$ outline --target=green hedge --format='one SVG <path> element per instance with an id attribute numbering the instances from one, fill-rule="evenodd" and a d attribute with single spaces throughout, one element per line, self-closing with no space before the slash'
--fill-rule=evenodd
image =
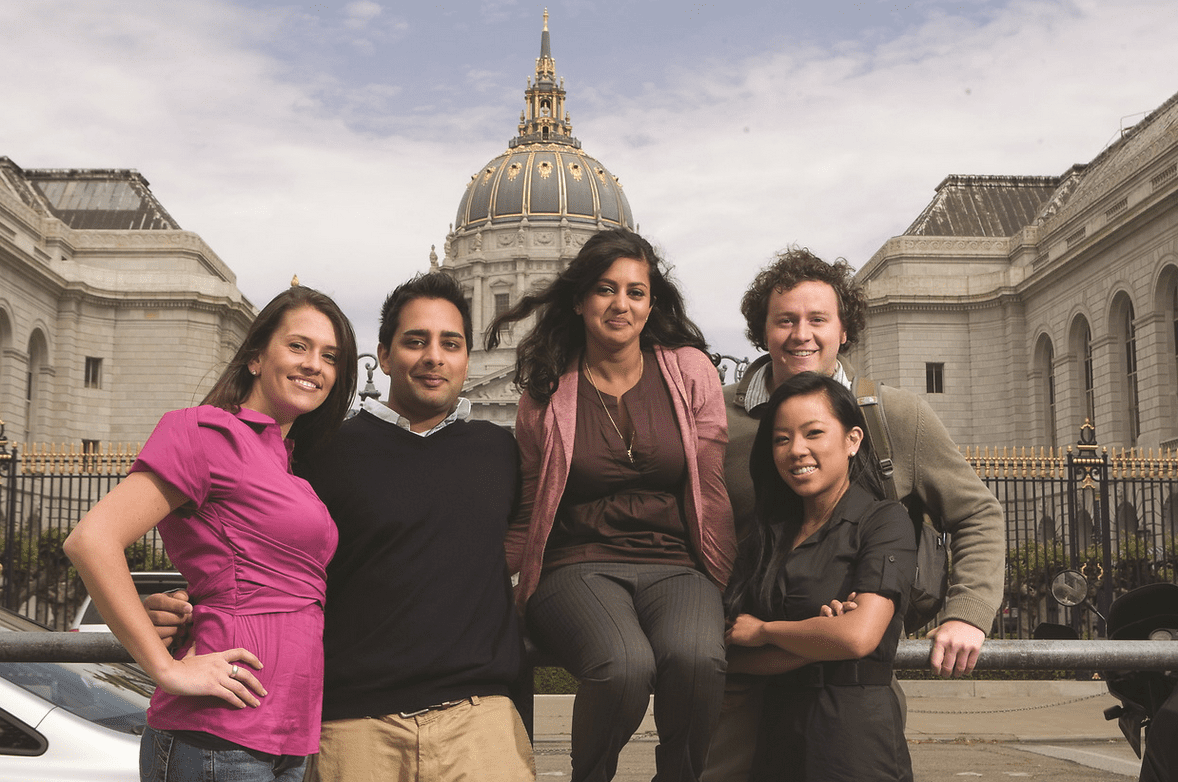
<path id="1" fill-rule="evenodd" d="M 535 667 L 534 672 L 534 686 L 536 694 L 576 694 L 578 683 L 576 679 L 563 668 L 555 667 Z"/>

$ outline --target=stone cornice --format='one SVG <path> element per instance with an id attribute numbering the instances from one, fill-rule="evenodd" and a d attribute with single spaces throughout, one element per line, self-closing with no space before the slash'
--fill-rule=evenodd
<path id="1" fill-rule="evenodd" d="M 1141 200 L 1116 215 L 1116 219 L 1103 222 L 1095 221 L 1093 230 L 1085 235 L 1082 241 L 1076 242 L 1052 258 L 1043 256 L 1033 266 L 1033 271 L 1022 286 L 1023 290 L 1028 293 L 1050 283 L 1059 274 L 1072 267 L 1082 264 L 1095 255 L 1101 253 L 1135 231 L 1140 224 L 1156 218 L 1160 210 L 1174 207 L 1173 199 L 1175 194 L 1171 192 L 1162 198 Z M 1050 240 L 1044 240 L 1040 246 L 1046 249 L 1050 244 Z"/>
<path id="2" fill-rule="evenodd" d="M 107 254 L 125 254 L 152 251 L 172 254 L 181 250 L 194 257 L 212 274 L 230 283 L 236 284 L 236 276 L 197 233 L 182 230 L 138 231 L 119 231 L 97 230 L 71 231 L 67 228 L 72 245 L 76 248 L 76 256 Z"/>
<path id="3" fill-rule="evenodd" d="M 227 310 L 245 314 L 251 319 L 255 316 L 252 305 L 243 298 L 237 300 L 227 297 L 211 297 L 193 292 L 178 292 L 174 295 L 158 292 L 145 293 L 123 292 L 104 292 L 70 285 L 59 294 L 59 301 L 71 301 L 123 310 L 187 309 L 207 312 L 222 313 Z"/>
<path id="4" fill-rule="evenodd" d="M 1017 289 L 1011 286 L 1003 286 L 991 292 L 969 295 L 958 295 L 942 297 L 930 295 L 920 296 L 907 296 L 890 294 L 878 297 L 868 297 L 868 309 L 873 314 L 885 312 L 948 312 L 975 311 L 1008 306 L 1012 304 L 1022 304 L 1023 298 Z"/>
<path id="5" fill-rule="evenodd" d="M 904 235 L 890 238 L 857 273 L 856 277 L 863 283 L 874 278 L 887 263 L 933 256 L 950 263 L 957 261 L 969 262 L 985 258 L 1008 258 L 1012 245 L 1011 238 L 961 237 L 921 237 Z"/>
<path id="6" fill-rule="evenodd" d="M 1116 148 L 1110 148 L 1088 167 L 1078 192 L 1057 212 L 1045 221 L 1046 233 L 1057 234 L 1071 220 L 1098 200 L 1108 197 L 1112 191 L 1134 179 L 1142 178 L 1144 172 L 1152 169 L 1148 162 L 1161 157 L 1165 152 L 1178 146 L 1178 124 L 1155 121 L 1139 133 L 1144 138 L 1137 138 L 1135 134 L 1123 139 Z M 1136 151 L 1126 152 L 1125 147 L 1136 146 Z M 1106 154 L 1109 159 L 1101 161 Z"/>

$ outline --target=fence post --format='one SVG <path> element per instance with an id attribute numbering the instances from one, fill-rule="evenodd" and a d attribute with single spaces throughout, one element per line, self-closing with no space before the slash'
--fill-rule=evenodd
<path id="1" fill-rule="evenodd" d="M 1109 475 L 1107 453 L 1099 453 L 1094 426 L 1088 419 L 1080 428 L 1080 436 L 1075 454 L 1069 453 L 1069 480 L 1074 487 L 1078 484 L 1078 491 L 1092 491 L 1095 516 L 1093 523 L 1097 532 L 1101 555 L 1100 565 L 1103 571 L 1097 593 L 1097 603 L 1100 614 L 1106 617 L 1113 595 L 1112 547 L 1114 543 L 1108 509 L 1108 483 Z M 1097 619 L 1098 633 L 1106 636 L 1107 630 L 1102 619 Z M 1074 527 L 1076 516 L 1071 520 Z"/>
<path id="2" fill-rule="evenodd" d="M 0 485 L 3 489 L 3 516 L 6 532 L 3 562 L 3 605 L 12 610 L 13 597 L 11 591 L 11 577 L 13 565 L 16 511 L 15 511 L 17 450 L 5 437 L 5 423 L 0 419 Z"/>

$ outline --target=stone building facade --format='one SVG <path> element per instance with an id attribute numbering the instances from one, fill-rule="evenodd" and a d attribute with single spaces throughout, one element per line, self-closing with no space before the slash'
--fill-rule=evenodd
<path id="1" fill-rule="evenodd" d="M 515 305 L 524 294 L 553 280 L 576 254 L 589 236 L 605 228 L 634 227 L 630 207 L 620 183 L 599 161 L 586 154 L 573 134 L 563 81 L 557 78 L 545 11 L 540 54 L 525 91 L 525 109 L 521 112 L 517 136 L 508 142 L 508 149 L 474 172 L 461 198 L 455 221 L 446 238 L 440 268 L 457 278 L 471 303 L 475 338 L 464 395 L 471 399 L 474 417 L 513 427 L 519 395 L 513 384 L 516 341 L 533 325 L 531 319 L 516 324 L 501 335 L 501 345 L 494 351 L 482 350 L 483 334 L 496 315 Z"/>
<path id="2" fill-rule="evenodd" d="M 1075 442 L 1082 422 L 1092 420 L 1101 445 L 1150 449 L 1178 444 L 1178 94 L 1134 126 L 1087 164 L 1076 165 L 1060 176 L 948 176 L 938 187 L 934 200 L 903 234 L 889 240 L 857 274 L 871 301 L 865 338 L 850 356 L 858 368 L 881 381 L 907 388 L 927 398 L 960 445 L 1065 446 Z"/>
<path id="3" fill-rule="evenodd" d="M 24 170 L 7 157 L 0 157 L 0 415 L 8 440 L 74 444 L 144 441 L 163 412 L 199 402 L 240 342 L 257 311 L 236 287 L 234 274 L 197 234 L 182 230 L 150 191 L 147 180 L 133 170 Z"/>

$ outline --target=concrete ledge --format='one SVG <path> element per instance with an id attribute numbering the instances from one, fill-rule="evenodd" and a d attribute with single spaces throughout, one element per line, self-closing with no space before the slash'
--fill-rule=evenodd
<path id="1" fill-rule="evenodd" d="M 1073 698 L 1106 693 L 1107 689 L 1104 681 L 1047 680 L 973 680 L 969 679 L 929 680 L 902 680 L 900 684 L 908 699 L 923 698 L 1036 698 L 1043 699 L 1057 696 L 1061 698 Z"/>

